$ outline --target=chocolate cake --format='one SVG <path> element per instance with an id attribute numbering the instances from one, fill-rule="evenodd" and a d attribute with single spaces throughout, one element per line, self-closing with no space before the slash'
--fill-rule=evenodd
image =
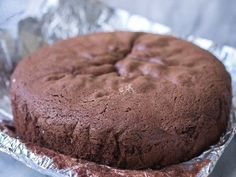
<path id="1" fill-rule="evenodd" d="M 16 68 L 11 79 L 11 93 L 14 122 L 18 136 L 24 140 L 59 152 L 74 157 L 119 168 L 134 169 L 154 168 L 182 162 L 193 158 L 218 140 L 226 128 L 231 105 L 231 78 L 220 61 L 210 53 L 186 41 L 170 36 L 165 36 L 145 33 L 123 32 L 112 32 L 110 33 L 97 33 L 60 41 L 50 46 L 45 46 L 21 61 Z"/>

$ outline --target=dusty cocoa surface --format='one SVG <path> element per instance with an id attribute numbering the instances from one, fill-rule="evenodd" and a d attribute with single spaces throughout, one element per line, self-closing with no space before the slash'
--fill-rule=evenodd
<path id="1" fill-rule="evenodd" d="M 83 36 L 58 42 L 51 46 L 45 46 L 20 62 L 13 74 L 11 80 L 11 91 L 14 120 L 17 133 L 22 139 L 74 157 L 120 168 L 136 169 L 151 168 L 173 164 L 188 160 L 197 155 L 219 139 L 220 135 L 225 131 L 231 104 L 231 80 L 223 65 L 211 54 L 188 42 L 169 36 L 162 36 L 154 34 L 123 32 L 116 32 L 112 33 L 100 33 Z"/>

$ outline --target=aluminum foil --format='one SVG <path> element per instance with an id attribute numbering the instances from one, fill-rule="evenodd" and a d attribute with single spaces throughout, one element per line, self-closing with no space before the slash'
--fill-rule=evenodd
<path id="1" fill-rule="evenodd" d="M 6 153 L 30 167 L 43 173 L 53 176 L 65 176 L 69 177 L 84 176 L 100 177 L 103 176 L 119 176 L 142 177 L 177 176 L 206 177 L 211 173 L 222 153 L 233 137 L 236 131 L 236 117 L 235 119 L 236 108 L 233 106 L 232 109 L 226 133 L 222 136 L 217 144 L 212 146 L 199 156 L 189 161 L 176 165 L 166 167 L 162 169 L 156 170 L 134 171 L 136 170 L 121 170 L 77 159 L 74 159 L 47 149 L 38 147 L 33 144 L 23 142 L 14 135 L 14 127 L 12 127 L 12 118 L 10 102 L 8 90 L 9 86 L 9 77 L 15 66 L 20 59 L 38 48 L 45 43 L 51 44 L 57 40 L 97 31 L 112 31 L 116 30 L 143 31 L 161 34 L 171 34 L 171 29 L 161 24 L 152 22 L 141 16 L 131 14 L 124 10 L 111 8 L 96 0 L 41 0 L 39 1 L 32 1 L 23 9 L 18 13 L 17 18 L 13 16 L 8 18 L 1 24 L 0 31 L 0 119 L 1 123 L 0 130 L 0 151 Z M 219 58 L 224 64 L 232 76 L 233 94 L 233 104 L 236 105 L 236 49 L 228 46 L 219 46 L 208 40 L 192 36 L 185 36 L 184 38 L 211 52 Z"/>

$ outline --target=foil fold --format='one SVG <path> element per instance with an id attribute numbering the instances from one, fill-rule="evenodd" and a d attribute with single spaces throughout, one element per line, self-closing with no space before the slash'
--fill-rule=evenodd
<path id="1" fill-rule="evenodd" d="M 131 14 L 124 10 L 111 8 L 96 0 L 39 0 L 36 4 L 30 3 L 16 19 L 12 18 L 8 18 L 0 28 L 0 119 L 1 123 L 0 130 L 0 151 L 6 153 L 30 167 L 43 173 L 53 176 L 60 176 L 73 177 L 85 175 L 86 176 L 107 176 L 114 174 L 117 176 L 127 176 L 134 177 L 143 176 L 147 177 L 156 176 L 174 176 L 176 170 L 181 171 L 183 176 L 206 177 L 211 173 L 224 150 L 230 142 L 236 132 L 236 108 L 233 106 L 236 105 L 236 49 L 229 46 L 220 46 L 209 40 L 192 36 L 188 36 L 184 38 L 211 52 L 219 58 L 226 67 L 232 78 L 233 94 L 233 105 L 226 133 L 222 136 L 217 144 L 212 146 L 200 155 L 189 161 L 159 170 L 134 171 L 128 170 L 121 170 L 76 159 L 71 158 L 44 148 L 43 149 L 28 143 L 23 142 L 14 135 L 14 127 L 12 127 L 12 117 L 9 94 L 9 79 L 12 72 L 18 61 L 44 44 L 50 44 L 58 40 L 93 32 L 102 31 L 127 30 L 130 31 L 142 31 L 163 34 L 172 34 L 170 28 L 161 24 L 152 22 L 142 16 Z M 8 25 L 14 20 L 13 26 Z"/>

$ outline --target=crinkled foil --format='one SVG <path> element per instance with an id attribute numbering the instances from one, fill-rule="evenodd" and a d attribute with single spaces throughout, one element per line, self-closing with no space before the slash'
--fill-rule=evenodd
<path id="1" fill-rule="evenodd" d="M 0 117 L 1 121 L 0 142 L 0 151 L 4 152 L 27 165 L 28 166 L 41 172 L 53 176 L 65 176 L 69 177 L 82 176 L 90 176 L 94 177 L 109 176 L 151 177 L 168 176 L 185 176 L 206 177 L 211 173 L 218 160 L 236 132 L 235 107 L 232 108 L 231 114 L 226 133 L 221 137 L 219 142 L 203 153 L 190 161 L 156 170 L 137 171 L 133 170 L 121 170 L 76 159 L 57 153 L 47 149 L 38 147 L 32 144 L 24 143 L 14 135 L 14 128 L 11 124 L 12 120 L 10 101 L 8 92 L 10 75 L 18 61 L 24 56 L 30 53 L 45 43 L 52 43 L 57 40 L 75 36 L 96 31 L 109 31 L 118 30 L 143 31 L 164 34 L 171 34 L 171 29 L 161 24 L 151 22 L 145 18 L 140 16 L 131 14 L 123 10 L 111 8 L 96 0 L 43 0 L 39 1 L 32 1 L 17 15 L 17 19 L 13 17 L 7 19 L 0 27 Z M 208 40 L 191 36 L 184 38 L 211 52 L 219 58 L 224 64 L 232 77 L 233 93 L 234 97 L 232 105 L 236 105 L 236 49 L 228 46 L 219 46 Z"/>

